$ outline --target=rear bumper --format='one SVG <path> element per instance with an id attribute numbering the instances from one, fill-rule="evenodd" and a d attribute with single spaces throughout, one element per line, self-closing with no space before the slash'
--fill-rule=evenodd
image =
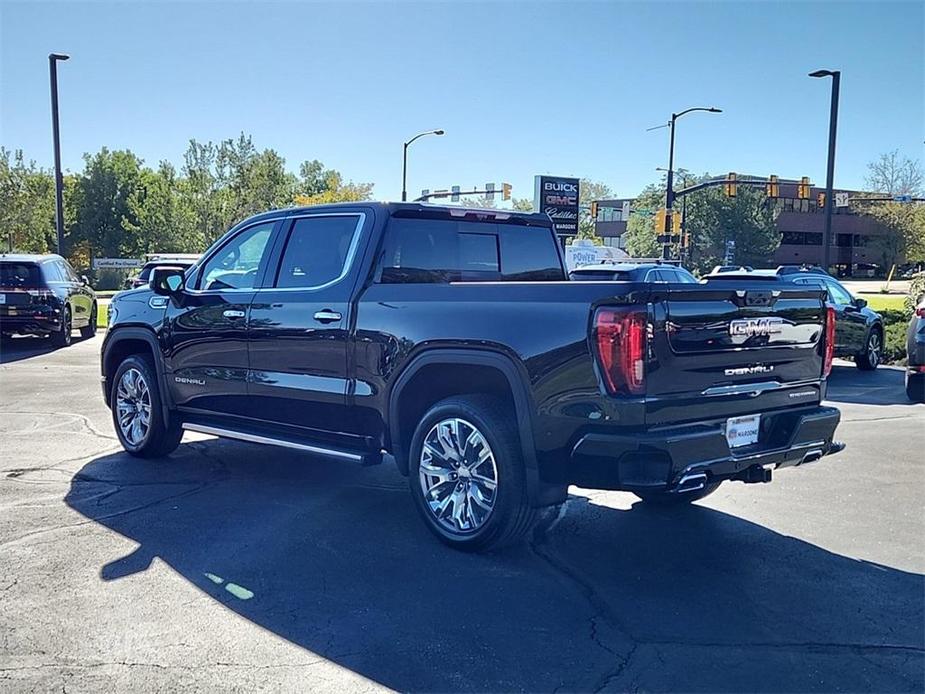
<path id="1" fill-rule="evenodd" d="M 41 334 L 55 332 L 60 329 L 60 321 L 58 317 L 54 315 L 24 315 L 12 316 L 4 315 L 0 317 L 0 330 L 4 333 L 29 334 Z"/>
<path id="2" fill-rule="evenodd" d="M 630 490 L 669 490 L 678 488 L 684 479 L 697 476 L 706 483 L 728 479 L 756 482 L 770 480 L 767 470 L 803 464 L 841 450 L 844 446 L 832 440 L 840 418 L 839 409 L 820 407 L 767 413 L 763 414 L 758 443 L 731 450 L 725 437 L 725 419 L 658 429 L 636 434 L 588 434 L 580 439 L 571 452 L 571 483 L 592 488 Z"/>

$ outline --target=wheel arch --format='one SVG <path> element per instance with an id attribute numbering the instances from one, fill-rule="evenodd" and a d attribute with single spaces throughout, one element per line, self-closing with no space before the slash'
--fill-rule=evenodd
<path id="1" fill-rule="evenodd" d="M 126 358 L 134 354 L 149 354 L 154 365 L 161 397 L 162 408 L 166 419 L 169 412 L 171 400 L 171 395 L 166 382 L 166 376 L 161 358 L 159 345 L 156 337 L 151 330 L 139 327 L 123 327 L 114 331 L 109 335 L 103 349 L 102 358 L 102 375 L 106 384 L 105 394 L 107 406 L 111 406 L 112 377 L 121 362 Z"/>
<path id="2" fill-rule="evenodd" d="M 446 393 L 438 389 L 434 390 L 435 395 L 418 404 L 413 408 L 402 407 L 402 395 L 414 392 L 415 383 L 426 377 L 427 370 L 435 367 L 446 366 L 471 370 L 486 370 L 494 372 L 506 388 L 513 404 L 519 439 L 527 474 L 527 483 L 531 498 L 535 499 L 540 485 L 535 447 L 532 398 L 528 389 L 526 376 L 511 358 L 499 352 L 483 349 L 464 349 L 438 348 L 421 352 L 405 367 L 392 386 L 388 402 L 388 429 L 391 451 L 402 474 L 407 475 L 409 470 L 408 447 L 417 421 L 407 421 L 419 409 L 422 415 L 433 403 L 450 395 L 460 395 L 471 394 L 466 392 Z"/>

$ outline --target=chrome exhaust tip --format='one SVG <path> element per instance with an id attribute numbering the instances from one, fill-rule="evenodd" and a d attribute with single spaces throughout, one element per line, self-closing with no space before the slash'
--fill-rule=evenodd
<path id="1" fill-rule="evenodd" d="M 676 493 L 684 493 L 698 491 L 704 488 L 707 482 L 707 474 L 700 472 L 684 475 L 678 482 L 673 491 Z"/>

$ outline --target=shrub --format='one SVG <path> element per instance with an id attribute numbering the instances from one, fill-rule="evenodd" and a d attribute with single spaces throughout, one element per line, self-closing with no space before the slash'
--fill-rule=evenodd
<path id="1" fill-rule="evenodd" d="M 909 295 L 906 297 L 905 306 L 909 314 L 913 311 L 921 298 L 925 295 L 925 272 L 921 272 L 914 275 L 910 283 Z"/>
<path id="2" fill-rule="evenodd" d="M 904 364 L 906 360 L 906 349 L 907 321 L 885 325 L 885 330 L 883 352 L 883 362 L 891 364 Z"/>

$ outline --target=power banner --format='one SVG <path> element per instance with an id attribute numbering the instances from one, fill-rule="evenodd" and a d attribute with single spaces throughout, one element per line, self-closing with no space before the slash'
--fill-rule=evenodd
<path id="1" fill-rule="evenodd" d="M 534 209 L 539 212 L 549 214 L 554 224 L 555 230 L 558 235 L 574 236 L 578 231 L 579 207 L 579 179 L 554 176 L 536 175 L 535 180 L 535 188 Z"/>

